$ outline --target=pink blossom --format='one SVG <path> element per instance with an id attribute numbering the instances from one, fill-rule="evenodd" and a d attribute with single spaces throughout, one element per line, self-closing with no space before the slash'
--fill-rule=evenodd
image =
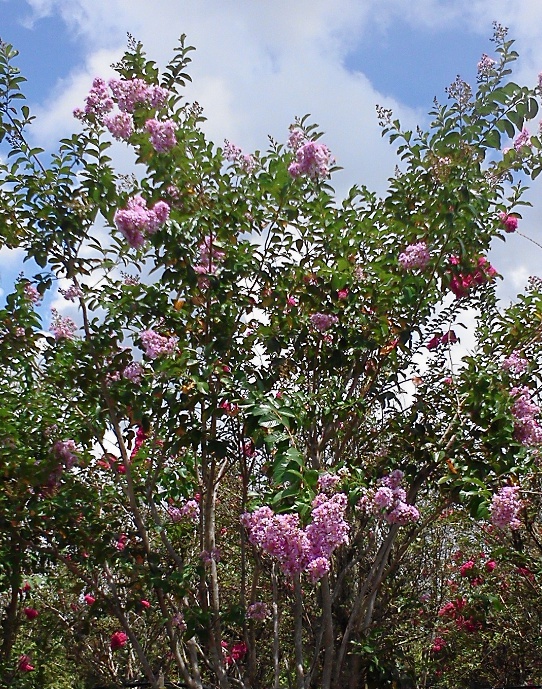
<path id="1" fill-rule="evenodd" d="M 508 526 L 513 530 L 518 529 L 521 524 L 518 515 L 523 505 L 518 496 L 519 487 L 515 486 L 505 486 L 498 491 L 498 493 L 493 496 L 490 508 L 491 521 L 494 526 L 500 529 L 504 529 Z"/>
<path id="2" fill-rule="evenodd" d="M 194 269 L 197 274 L 202 275 L 214 274 L 217 272 L 218 266 L 225 258 L 225 252 L 221 250 L 216 243 L 216 238 L 214 238 L 210 235 L 206 235 L 199 246 L 199 263 L 194 266 Z"/>
<path id="3" fill-rule="evenodd" d="M 120 112 L 104 117 L 104 124 L 114 137 L 119 140 L 127 140 L 134 133 L 134 123 L 132 115 L 126 112 Z"/>
<path id="4" fill-rule="evenodd" d="M 479 77 L 486 77 L 492 74 L 494 69 L 495 61 L 486 54 L 484 53 L 481 58 L 477 65 L 478 73 Z"/>
<path id="5" fill-rule="evenodd" d="M 542 444 L 542 428 L 539 423 L 537 417 L 541 409 L 532 401 L 531 390 L 525 386 L 511 388 L 510 393 L 511 397 L 516 397 L 511 411 L 515 419 L 514 434 L 516 439 L 523 444 L 527 446 Z"/>
<path id="6" fill-rule="evenodd" d="M 291 125 L 290 130 L 290 134 L 288 140 L 288 147 L 292 149 L 295 152 L 304 144 L 306 143 L 306 137 L 302 130 Z"/>
<path id="7" fill-rule="evenodd" d="M 404 252 L 399 255 L 398 260 L 400 265 L 403 270 L 413 270 L 417 269 L 422 270 L 426 267 L 429 262 L 431 257 L 425 242 L 423 241 L 407 246 Z"/>
<path id="8" fill-rule="evenodd" d="M 529 132 L 525 126 L 519 134 L 514 141 L 514 147 L 517 152 L 524 146 L 531 146 L 531 141 Z"/>
<path id="9" fill-rule="evenodd" d="M 120 552 L 122 552 L 126 547 L 127 539 L 127 535 L 123 533 L 123 534 L 120 535 L 115 543 L 115 548 Z"/>
<path id="10" fill-rule="evenodd" d="M 121 631 L 117 631 L 112 634 L 110 641 L 110 646 L 113 651 L 117 650 L 121 648 L 126 645 L 128 638 L 126 634 Z"/>
<path id="11" fill-rule="evenodd" d="M 502 365 L 503 370 L 509 371 L 514 374 L 518 375 L 526 371 L 528 367 L 529 363 L 527 359 L 523 358 L 518 351 L 514 350 L 510 355 L 510 356 L 504 359 Z"/>
<path id="12" fill-rule="evenodd" d="M 348 288 L 342 288 L 344 289 L 339 289 L 337 292 L 337 296 L 338 300 L 343 301 L 344 301 L 348 298 L 349 292 Z"/>
<path id="13" fill-rule="evenodd" d="M 90 594 L 85 594 L 84 599 L 85 603 L 90 606 L 94 604 L 96 599 Z"/>
<path id="14" fill-rule="evenodd" d="M 246 655 L 248 648 L 244 642 L 238 642 L 233 645 L 229 651 L 229 646 L 226 641 L 221 641 L 224 654 L 224 658 L 226 666 L 228 666 L 241 660 Z"/>
<path id="15" fill-rule="evenodd" d="M 313 327 L 320 332 L 324 332 L 330 328 L 338 322 L 337 316 L 328 314 L 320 313 L 315 313 L 310 316 L 310 321 Z"/>
<path id="16" fill-rule="evenodd" d="M 32 620 L 36 618 L 39 614 L 38 610 L 35 609 L 31 607 L 25 607 L 23 611 L 27 619 Z"/>
<path id="17" fill-rule="evenodd" d="M 138 362 L 132 362 L 125 367 L 121 375 L 126 379 L 139 386 L 144 373 L 144 369 L 142 365 Z"/>
<path id="18" fill-rule="evenodd" d="M 144 599 L 143 598 L 140 602 L 140 604 L 143 608 L 148 609 L 152 606 L 151 605 L 149 601 Z"/>
<path id="19" fill-rule="evenodd" d="M 76 446 L 74 440 L 69 439 L 64 441 L 60 440 L 55 442 L 52 449 L 55 456 L 62 461 L 67 469 L 71 469 L 76 463 L 78 458 L 76 452 Z"/>
<path id="20" fill-rule="evenodd" d="M 179 522 L 185 519 L 191 521 L 196 522 L 199 520 L 200 510 L 197 500 L 188 500 L 182 507 L 172 506 L 168 507 L 168 513 L 173 522 Z"/>
<path id="21" fill-rule="evenodd" d="M 253 620 L 262 621 L 266 619 L 270 615 L 269 610 L 267 606 L 264 602 L 258 601 L 252 604 L 247 608 L 246 617 Z"/>
<path id="22" fill-rule="evenodd" d="M 51 309 L 52 315 L 50 330 L 56 340 L 66 339 L 69 340 L 73 339 L 76 331 L 77 327 L 73 320 L 68 317 L 62 317 L 55 309 Z"/>
<path id="23" fill-rule="evenodd" d="M 150 135 L 151 143 L 154 149 L 159 153 L 166 152 L 172 149 L 177 143 L 175 132 L 178 128 L 177 124 L 172 120 L 159 121 L 153 118 L 146 121 L 145 125 L 145 129 Z"/>
<path id="24" fill-rule="evenodd" d="M 470 560 L 466 562 L 460 567 L 460 573 L 462 577 L 468 577 L 471 571 L 475 566 L 475 563 L 471 560 Z"/>
<path id="25" fill-rule="evenodd" d="M 485 562 L 485 568 L 487 572 L 491 572 L 495 569 L 496 565 L 496 562 L 492 560 Z"/>
<path id="26" fill-rule="evenodd" d="M 29 672 L 34 670 L 34 666 L 30 665 L 30 656 L 24 654 L 19 657 L 18 666 L 18 670 L 21 672 Z"/>
<path id="27" fill-rule="evenodd" d="M 161 108 L 165 103 L 170 94 L 168 90 L 161 87 L 147 84 L 143 79 L 137 78 L 132 79 L 110 79 L 109 86 L 120 110 L 127 113 L 132 113 L 137 105 L 149 105 L 156 109 Z"/>
<path id="28" fill-rule="evenodd" d="M 330 571 L 330 562 L 329 558 L 322 556 L 313 559 L 307 564 L 306 570 L 312 583 L 316 583 L 318 581 Z"/>
<path id="29" fill-rule="evenodd" d="M 73 302 L 77 299 L 82 297 L 83 295 L 81 288 L 74 283 L 73 283 L 66 289 L 59 288 L 59 292 L 67 301 L 71 301 Z"/>
<path id="30" fill-rule="evenodd" d="M 151 360 L 163 355 L 170 355 L 174 353 L 177 346 L 178 338 L 174 336 L 166 337 L 159 334 L 153 330 L 149 329 L 141 332 L 140 337 L 145 353 Z"/>
<path id="31" fill-rule="evenodd" d="M 470 291 L 473 287 L 480 286 L 492 280 L 498 274 L 495 269 L 483 255 L 477 259 L 470 260 L 471 268 L 467 273 L 456 268 L 460 263 L 458 257 L 450 256 L 449 263 L 453 267 L 450 272 L 450 289 L 458 299 L 467 296 Z"/>
<path id="32" fill-rule="evenodd" d="M 110 96 L 106 83 L 103 79 L 96 77 L 93 81 L 91 90 L 85 100 L 86 105 L 84 111 L 77 109 L 73 114 L 80 119 L 85 115 L 90 115 L 95 117 L 97 121 L 101 123 L 104 115 L 113 109 L 114 103 Z"/>
<path id="33" fill-rule="evenodd" d="M 295 178 L 304 175 L 314 180 L 325 178 L 329 175 L 329 167 L 332 162 L 330 151 L 326 145 L 317 143 L 313 141 L 309 141 L 299 146 L 295 153 L 295 161 L 291 163 L 288 169 L 289 174 Z"/>
<path id="34" fill-rule="evenodd" d="M 434 640 L 432 647 L 432 651 L 435 653 L 440 652 L 447 644 L 445 640 L 441 637 L 436 637 Z"/>
<path id="35" fill-rule="evenodd" d="M 25 298 L 29 301 L 34 304 L 41 302 L 42 297 L 38 290 L 32 283 L 28 282 L 24 286 L 23 291 Z"/>
<path id="36" fill-rule="evenodd" d="M 508 214 L 504 212 L 499 212 L 499 219 L 504 228 L 507 233 L 512 233 L 516 231 L 518 226 L 518 221 L 517 217 Z"/>
<path id="37" fill-rule="evenodd" d="M 213 561 L 215 562 L 219 562 L 221 558 L 221 552 L 219 548 L 214 547 L 210 550 L 204 550 L 200 552 L 200 558 L 205 564 L 209 564 Z"/>
<path id="38" fill-rule="evenodd" d="M 327 493 L 333 491 L 333 490 L 341 480 L 340 476 L 332 474 L 326 472 L 320 475 L 318 479 L 318 489 L 322 492 Z"/>
<path id="39" fill-rule="evenodd" d="M 162 225 L 168 220 L 170 208 L 168 204 L 163 201 L 158 201 L 152 209 L 147 208 L 146 202 L 140 195 L 136 195 L 128 200 L 126 208 L 117 210 L 114 215 L 114 221 L 116 226 L 123 235 L 131 247 L 136 248 L 143 246 L 146 234 L 154 234 L 158 229 Z"/>

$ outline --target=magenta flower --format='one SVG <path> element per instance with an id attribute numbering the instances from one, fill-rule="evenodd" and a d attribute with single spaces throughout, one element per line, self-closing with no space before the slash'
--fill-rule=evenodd
<path id="1" fill-rule="evenodd" d="M 517 217 L 508 214 L 504 212 L 499 212 L 499 219 L 504 228 L 507 233 L 512 233 L 516 231 L 518 226 L 518 221 Z"/>
<path id="2" fill-rule="evenodd" d="M 84 599 L 85 603 L 90 606 L 91 605 L 93 605 L 96 599 L 90 594 L 85 594 Z"/>
<path id="3" fill-rule="evenodd" d="M 34 620 L 39 614 L 38 610 L 35 609 L 31 607 L 27 607 L 23 609 L 25 616 L 30 620 Z"/>
<path id="4" fill-rule="evenodd" d="M 24 654 L 19 657 L 18 666 L 18 670 L 21 672 L 29 672 L 34 670 L 34 666 L 30 665 L 30 656 Z"/>
<path id="5" fill-rule="evenodd" d="M 110 641 L 110 646 L 113 651 L 117 650 L 121 648 L 126 645 L 128 638 L 126 634 L 121 631 L 117 631 L 112 634 Z"/>

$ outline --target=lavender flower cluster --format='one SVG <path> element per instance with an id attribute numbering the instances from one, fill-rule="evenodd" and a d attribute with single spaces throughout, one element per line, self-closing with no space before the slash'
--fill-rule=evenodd
<path id="1" fill-rule="evenodd" d="M 358 508 L 370 514 L 382 515 L 389 524 L 405 525 L 410 522 L 417 522 L 420 516 L 419 512 L 415 506 L 407 503 L 406 491 L 400 486 L 404 475 L 401 470 L 395 470 L 388 475 L 379 480 L 379 486 L 375 489 L 367 489 L 358 502 Z"/>
<path id="2" fill-rule="evenodd" d="M 151 329 L 140 332 L 140 337 L 145 353 L 150 359 L 154 359 L 160 356 L 173 354 L 177 346 L 178 338 L 174 336 L 167 337 L 163 336 Z"/>
<path id="3" fill-rule="evenodd" d="M 430 260 L 430 254 L 425 242 L 422 241 L 406 247 L 404 252 L 399 255 L 398 260 L 400 265 L 403 270 L 413 270 L 417 269 L 422 270 L 426 267 Z"/>
<path id="4" fill-rule="evenodd" d="M 516 398 L 512 408 L 512 414 L 515 419 L 514 434 L 517 440 L 524 445 L 529 446 L 536 445 L 542 443 L 542 428 L 536 418 L 540 411 L 539 406 L 532 401 L 531 390 L 526 386 L 513 387 L 510 391 L 510 396 Z"/>
<path id="5" fill-rule="evenodd" d="M 112 79 L 107 84 L 102 78 L 95 78 L 90 91 L 85 100 L 85 109 L 78 108 L 74 112 L 74 116 L 81 120 L 90 119 L 104 125 L 117 140 L 128 140 L 135 130 L 133 114 L 138 105 L 159 111 L 166 103 L 172 92 L 159 86 L 147 84 L 144 80 L 137 78 L 124 80 Z M 175 135 L 177 124 L 172 120 L 159 120 L 155 118 L 148 118 L 145 123 L 144 128 L 150 135 L 151 144 L 158 153 L 165 152 L 173 148 L 177 143 Z M 119 111 L 113 112 L 116 103 Z"/>
<path id="6" fill-rule="evenodd" d="M 522 501 L 518 498 L 519 487 L 515 486 L 505 486 L 498 491 L 498 493 L 493 496 L 490 508 L 491 521 L 494 526 L 500 529 L 504 529 L 509 526 L 514 531 L 520 527 L 520 522 L 518 518 L 518 514 L 523 506 Z"/>
<path id="7" fill-rule="evenodd" d="M 244 513 L 240 519 L 248 531 L 250 542 L 259 547 L 268 554 L 277 559 L 283 572 L 290 576 L 306 571 L 314 583 L 329 571 L 331 554 L 339 545 L 348 541 L 349 527 L 344 518 L 348 500 L 344 493 L 338 493 L 331 497 L 318 493 L 312 504 L 312 522 L 304 529 L 300 528 L 299 516 L 295 514 L 284 514 L 276 515 L 269 507 L 264 506 L 252 513 Z"/>
<path id="8" fill-rule="evenodd" d="M 297 128 L 291 128 L 288 144 L 295 154 L 295 160 L 289 165 L 288 170 L 289 174 L 294 178 L 301 176 L 306 176 L 314 180 L 325 179 L 329 174 L 329 170 L 330 166 L 334 161 L 328 148 L 325 144 L 320 144 L 314 141 L 307 141 L 303 132 Z"/>
<path id="9" fill-rule="evenodd" d="M 147 235 L 152 235 L 168 220 L 170 211 L 169 205 L 163 201 L 158 201 L 151 209 L 147 208 L 146 202 L 140 195 L 136 195 L 128 200 L 126 208 L 117 210 L 114 215 L 114 222 L 131 247 L 136 248 L 143 246 Z"/>

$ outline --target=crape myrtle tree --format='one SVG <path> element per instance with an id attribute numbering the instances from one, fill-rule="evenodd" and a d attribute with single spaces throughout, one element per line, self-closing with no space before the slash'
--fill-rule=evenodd
<path id="1" fill-rule="evenodd" d="M 383 199 L 361 186 L 339 201 L 330 184 L 336 161 L 307 117 L 294 122 L 283 144 L 271 140 L 267 151 L 247 155 L 231 142 L 217 148 L 202 132 L 202 109 L 183 98 L 191 49 L 182 41 L 162 74 L 133 39 L 109 84 L 97 77 L 76 115 L 80 127 L 50 158 L 28 143 L 33 118 L 23 102 L 15 49 L 3 43 L 0 56 L 0 98 L 4 144 L 0 197 L 2 248 L 22 251 L 36 268 L 20 276 L 0 313 L 1 440 L 0 567 L 3 637 L 0 655 L 3 682 L 12 686 L 45 686 L 56 664 L 72 668 L 72 677 L 109 684 L 144 679 L 152 686 L 225 687 L 363 687 L 376 666 L 367 650 L 384 584 L 443 511 L 456 503 L 502 530 L 520 529 L 524 492 L 536 478 L 540 432 L 537 403 L 542 295 L 537 281 L 505 311 L 494 297 L 498 272 L 486 258 L 492 240 L 517 231 L 525 179 L 541 171 L 536 118 L 541 88 L 520 87 L 509 78 L 516 55 L 503 27 L 495 26 L 495 57 L 480 60 L 476 93 L 459 78 L 448 88 L 446 105 L 435 103 L 430 130 L 404 131 L 386 109 L 377 110 L 384 133 L 395 143 L 402 162 Z M 452 365 L 461 319 L 466 310 L 477 312 L 477 349 L 459 365 Z M 134 151 L 136 165 L 128 176 L 116 170 L 109 155 L 113 137 Z M 46 313 L 40 302 L 58 286 L 78 318 Z M 48 628 L 63 639 L 62 649 L 43 642 Z M 393 679 L 391 671 L 378 677 L 379 687 Z"/>

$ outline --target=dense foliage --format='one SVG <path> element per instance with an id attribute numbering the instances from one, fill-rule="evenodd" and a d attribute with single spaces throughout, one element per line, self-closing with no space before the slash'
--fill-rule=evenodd
<path id="1" fill-rule="evenodd" d="M 317 688 L 405 686 L 466 687 L 475 682 L 542 681 L 542 669 L 522 633 L 540 634 L 537 594 L 539 449 L 542 438 L 537 401 L 541 359 L 542 289 L 538 278 L 505 310 L 495 299 L 496 270 L 486 258 L 491 243 L 517 231 L 526 179 L 540 174 L 542 139 L 527 128 L 538 112 L 541 86 L 531 89 L 511 82 L 512 40 L 496 25 L 494 59 L 482 56 L 476 94 L 459 78 L 448 88 L 446 105 L 435 103 L 430 131 L 403 131 L 390 112 L 378 108 L 383 131 L 397 147 L 401 163 L 383 199 L 359 186 L 339 201 L 330 184 L 336 161 L 307 117 L 294 122 L 284 144 L 271 141 L 269 150 L 247 155 L 229 141 L 217 148 L 202 133 L 202 110 L 183 98 L 191 49 L 182 41 L 162 74 L 133 39 L 111 82 L 96 78 L 85 102 L 75 113 L 81 128 L 50 157 L 27 142 L 33 117 L 23 102 L 15 49 L 3 43 L 0 53 L 0 134 L 7 157 L 0 165 L 1 247 L 21 251 L 36 269 L 20 276 L 0 313 L 0 472 L 0 593 L 3 606 L 0 674 L 5 685 L 21 687 L 114 686 L 144 678 L 149 686 Z M 476 330 L 476 349 L 459 362 L 454 353 L 466 317 Z M 135 165 L 123 175 L 112 165 L 113 138 L 134 151 Z M 65 307 L 48 315 L 42 305 L 53 289 L 65 297 Z M 531 613 L 523 609 L 517 593 L 534 600 Z"/>

